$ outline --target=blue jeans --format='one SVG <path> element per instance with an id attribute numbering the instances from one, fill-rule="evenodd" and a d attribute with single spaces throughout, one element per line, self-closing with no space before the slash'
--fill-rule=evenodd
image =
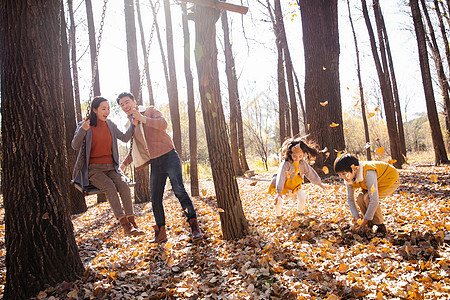
<path id="1" fill-rule="evenodd" d="M 155 220 L 157 226 L 160 227 L 165 225 L 165 217 L 163 203 L 163 195 L 167 178 L 169 177 L 175 196 L 177 197 L 188 220 L 196 217 L 196 212 L 192 202 L 184 187 L 182 176 L 181 162 L 178 154 L 174 148 L 173 150 L 159 157 L 152 159 L 151 163 L 150 184 L 151 199 L 153 212 Z"/>

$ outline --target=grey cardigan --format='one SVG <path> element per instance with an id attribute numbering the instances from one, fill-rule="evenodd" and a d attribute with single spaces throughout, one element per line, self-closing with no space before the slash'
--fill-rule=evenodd
<path id="1" fill-rule="evenodd" d="M 284 188 L 284 185 L 288 178 L 292 179 L 295 174 L 295 166 L 289 161 L 284 160 L 280 165 L 276 174 L 273 175 L 271 184 L 276 187 L 277 193 L 281 193 Z M 299 174 L 303 179 L 305 175 L 313 184 L 320 184 L 321 180 L 316 172 L 306 161 L 302 159 L 299 163 Z"/>
<path id="2" fill-rule="evenodd" d="M 77 159 L 72 176 L 72 180 L 85 186 L 89 186 L 88 171 L 89 161 L 92 142 L 92 131 L 90 127 L 87 131 L 82 128 L 84 121 L 81 121 L 78 125 L 71 144 L 73 149 L 79 151 Z M 117 138 L 124 142 L 128 142 L 131 138 L 134 132 L 134 125 L 130 125 L 130 126 L 125 133 L 119 130 L 115 123 L 108 119 L 107 118 L 106 122 L 112 137 L 112 146 L 113 164 L 116 171 L 120 174 L 123 174 L 119 167 L 119 156 Z M 81 148 L 84 139 L 86 139 L 86 146 L 85 153 L 82 153 Z"/>

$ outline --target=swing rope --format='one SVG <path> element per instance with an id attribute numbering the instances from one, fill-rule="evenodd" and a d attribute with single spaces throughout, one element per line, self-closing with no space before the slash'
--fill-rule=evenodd
<path id="1" fill-rule="evenodd" d="M 148 43 L 146 49 L 144 60 L 144 67 L 142 71 L 142 76 L 140 76 L 140 83 L 138 97 L 136 98 L 137 100 L 141 99 L 142 93 L 142 87 L 144 83 L 144 79 L 146 78 L 146 73 L 148 66 L 148 58 L 152 41 L 156 26 L 156 18 L 154 17 L 150 34 Z M 132 137 L 130 144 L 130 149 L 128 153 L 127 157 L 132 154 L 133 146 L 133 139 Z M 160 7 L 160 1 L 158 0 L 156 3 L 157 6 L 155 16 L 158 12 Z M 134 173 L 130 167 L 131 176 L 134 182 Z M 127 168 L 131 165 L 129 165 L 125 168 Z M 137 3 L 138 0 L 136 0 Z"/>

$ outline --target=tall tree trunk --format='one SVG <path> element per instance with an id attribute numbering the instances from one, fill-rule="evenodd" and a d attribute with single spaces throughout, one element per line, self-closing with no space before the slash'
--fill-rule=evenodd
<path id="1" fill-rule="evenodd" d="M 328 147 L 330 151 L 329 157 L 319 157 L 316 161 L 316 168 L 325 165 L 332 171 L 332 166 L 337 154 L 335 150 L 340 151 L 345 149 L 345 143 L 342 122 L 342 110 L 339 77 L 339 44 L 337 0 L 328 1 L 324 0 L 307 0 L 300 2 L 300 9 L 302 18 L 303 40 L 305 56 L 305 102 L 307 117 L 307 123 L 310 124 L 309 138 L 316 142 L 321 148 Z M 320 103 L 328 100 L 328 105 L 322 107 Z M 339 124 L 339 126 L 332 125 L 332 123 Z"/>
<path id="2" fill-rule="evenodd" d="M 239 96 L 237 81 L 234 62 L 229 35 L 229 31 L 227 15 L 225 10 L 221 15 L 222 26 L 224 33 L 224 40 L 226 72 L 228 85 L 228 90 L 230 110 L 230 132 L 231 152 L 235 175 L 238 176 L 244 175 L 240 164 L 239 155 L 238 141 L 237 124 L 237 100 Z"/>
<path id="3" fill-rule="evenodd" d="M 278 93 L 279 110 L 280 144 L 282 144 L 285 139 L 291 137 L 290 122 L 290 118 L 288 118 L 289 112 L 289 108 L 285 83 L 284 70 L 283 51 L 281 42 L 280 38 L 279 27 L 277 23 L 269 0 L 267 0 L 267 6 L 273 27 L 274 32 L 275 36 L 275 40 L 277 49 L 277 71 Z"/>
<path id="4" fill-rule="evenodd" d="M 403 122 L 400 102 L 395 74 L 392 57 L 390 49 L 389 41 L 385 24 L 380 5 L 378 0 L 375 0 L 373 4 L 376 22 L 379 29 L 381 39 L 380 40 L 380 45 L 385 45 L 382 47 L 380 46 L 380 52 L 384 48 L 385 51 L 382 52 L 382 57 L 387 56 L 387 60 L 385 68 L 386 75 L 390 78 L 390 82 L 392 83 L 392 90 L 395 109 L 395 113 L 397 124 L 397 129 L 399 138 L 400 150 L 402 157 L 402 164 L 406 155 L 406 145 Z M 383 60 L 383 64 L 385 63 Z"/>
<path id="5" fill-rule="evenodd" d="M 70 28 L 69 32 L 71 51 L 71 59 L 73 79 L 73 84 L 75 99 L 76 121 L 77 123 L 82 121 L 82 114 L 80 96 L 80 91 L 78 77 L 77 55 L 76 48 L 76 29 L 73 8 L 73 0 L 67 0 L 68 5 L 70 22 Z"/>
<path id="6" fill-rule="evenodd" d="M 126 35 L 128 59 L 130 85 L 132 94 L 138 97 L 141 96 L 141 91 L 139 69 L 137 51 L 136 26 L 135 28 L 134 6 L 133 0 L 124 0 L 125 19 Z M 136 184 L 134 188 L 135 202 L 138 203 L 144 203 L 150 201 L 149 172 L 149 168 L 147 167 L 139 171 L 135 170 L 135 178 Z M 140 105 L 144 104 L 141 97 L 136 99 L 137 103 Z"/>
<path id="7" fill-rule="evenodd" d="M 2 160 L 2 174 L 3 196 L 5 210 L 6 278 L 4 299 L 28 299 L 34 296 L 48 285 L 54 285 L 63 281 L 74 281 L 84 270 L 78 251 L 70 218 L 66 172 L 67 166 L 66 155 L 62 84 L 61 46 L 60 1 L 30 1 L 6 0 L 0 2 L 0 14 L 1 92 L 1 115 L 3 155 Z M 48 116 L 60 116 L 54 118 Z"/>
<path id="8" fill-rule="evenodd" d="M 372 160 L 371 154 L 370 139 L 368 124 L 366 114 L 364 94 L 361 76 L 360 59 L 358 46 L 357 37 L 354 28 L 350 7 L 349 0 L 347 0 L 348 14 L 349 12 L 349 19 L 354 39 L 355 48 L 357 65 L 357 75 L 358 79 L 360 96 L 362 116 L 364 127 L 365 138 L 366 144 L 366 152 L 367 160 Z"/>
<path id="9" fill-rule="evenodd" d="M 401 153 L 398 141 L 399 139 L 395 114 L 395 109 L 393 99 L 392 90 L 390 84 L 389 74 L 387 69 L 383 70 L 377 50 L 377 47 L 365 0 L 361 0 L 364 17 L 370 40 L 372 52 L 380 84 L 386 118 L 390 147 L 392 160 L 393 159 L 397 161 L 393 165 L 397 168 L 401 168 L 404 161 L 404 159 Z M 383 43 L 380 44 L 381 52 L 383 54 L 384 49 Z"/>
<path id="10" fill-rule="evenodd" d="M 447 143 L 447 149 L 450 150 L 450 107 L 449 86 L 448 79 L 445 74 L 443 67 L 443 61 L 439 58 L 440 67 L 439 68 L 439 73 L 442 72 L 444 81 L 441 86 L 443 94 L 444 102 L 444 112 L 446 125 Z M 434 0 L 435 9 L 437 14 L 442 37 L 444 42 L 444 46 L 447 60 L 450 67 L 450 52 L 449 45 L 446 32 L 440 11 L 438 1 Z M 438 47 L 435 47 L 438 52 L 439 53 Z"/>
<path id="11" fill-rule="evenodd" d="M 164 0 L 164 5 L 166 26 L 167 53 L 169 76 L 170 80 L 169 93 L 169 104 L 171 120 L 172 124 L 173 136 L 173 140 L 176 150 L 179 154 L 180 158 L 182 158 L 182 146 L 181 129 L 178 98 L 177 80 L 176 73 L 174 53 L 173 38 L 172 24 L 170 6 L 169 0 Z"/>
<path id="12" fill-rule="evenodd" d="M 417 40 L 420 64 L 425 95 L 427 109 L 433 144 L 435 155 L 435 164 L 449 163 L 442 135 L 433 90 L 426 43 L 424 26 L 421 15 L 418 0 L 410 0 L 410 4 L 413 20 Z"/>
<path id="13" fill-rule="evenodd" d="M 195 5 L 195 17 L 196 47 L 195 51 L 197 59 L 196 63 L 199 81 L 199 87 L 209 155 L 222 228 L 223 237 L 228 240 L 238 238 L 244 236 L 247 232 L 248 228 L 248 224 L 243 211 L 236 179 L 234 175 L 230 149 L 221 99 L 219 76 L 217 64 L 217 53 L 215 24 L 218 19 L 218 11 L 214 9 Z"/>
<path id="14" fill-rule="evenodd" d="M 290 102 L 290 111 L 292 131 L 292 136 L 294 136 L 300 133 L 299 127 L 298 108 L 295 95 L 295 89 L 293 75 L 293 67 L 290 53 L 288 45 L 287 40 L 280 1 L 281 0 L 275 0 L 274 10 L 275 12 L 276 21 L 280 36 L 279 37 L 283 51 L 286 68 L 286 74 L 288 85 L 289 96 Z"/>
<path id="15" fill-rule="evenodd" d="M 151 39 L 153 35 L 153 31 L 154 27 L 152 26 L 150 38 L 148 47 L 147 45 L 146 47 L 144 28 L 143 29 L 141 14 L 139 0 L 136 0 L 136 10 L 140 32 L 141 45 L 142 47 L 144 62 L 144 67 L 147 85 L 147 89 L 149 94 L 149 99 L 150 105 L 155 105 L 150 74 L 149 70 L 148 55 L 147 47 L 149 48 L 151 43 Z"/>
<path id="16" fill-rule="evenodd" d="M 67 155 L 66 182 L 69 186 L 69 192 L 68 197 L 70 204 L 70 210 L 72 214 L 78 214 L 87 211 L 87 206 L 85 200 L 84 195 L 81 193 L 73 186 L 69 183 L 71 179 L 72 171 L 77 159 L 77 152 L 71 148 L 71 141 L 77 126 L 75 111 L 70 64 L 70 58 L 68 44 L 67 40 L 66 25 L 64 14 L 64 6 L 61 2 L 61 34 L 62 56 L 62 60 L 63 102 L 65 130 L 65 144 L 67 151 Z"/>
<path id="17" fill-rule="evenodd" d="M 92 5 L 91 0 L 85 0 L 86 8 L 87 19 L 89 38 L 90 51 L 91 61 L 92 75 L 93 81 L 93 86 L 94 96 L 101 95 L 100 89 L 99 72 L 98 67 L 96 67 L 97 53 L 97 49 L 95 33 L 95 28 L 93 14 Z"/>
<path id="18" fill-rule="evenodd" d="M 190 176 L 191 196 L 199 196 L 198 167 L 197 133 L 196 118 L 193 75 L 192 74 L 190 60 L 191 56 L 190 37 L 188 22 L 186 3 L 181 2 L 182 14 L 182 21 L 184 44 L 184 64 L 187 92 L 187 100 L 189 124 L 189 138 Z"/>
<path id="19" fill-rule="evenodd" d="M 250 169 L 248 165 L 246 157 L 246 153 L 244 141 L 244 133 L 243 126 L 242 113 L 241 106 L 239 98 L 237 100 L 237 118 L 238 134 L 238 138 L 239 154 L 241 167 L 243 171 L 246 171 Z"/>
<path id="20" fill-rule="evenodd" d="M 303 101 L 301 93 L 301 91 L 299 83 L 296 72 L 294 70 L 293 72 L 296 84 L 298 96 L 299 96 L 299 101 L 302 114 L 302 115 L 304 130 L 305 133 L 308 133 L 307 125 L 306 120 L 306 115 Z"/>

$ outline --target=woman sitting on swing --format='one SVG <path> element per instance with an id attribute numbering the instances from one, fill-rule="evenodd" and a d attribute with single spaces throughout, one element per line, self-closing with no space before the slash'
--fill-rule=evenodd
<path id="1" fill-rule="evenodd" d="M 80 122 L 75 132 L 72 142 L 72 146 L 75 150 L 79 150 L 77 161 L 73 174 L 73 181 L 80 183 L 83 187 L 89 185 L 89 182 L 104 193 L 116 218 L 120 221 L 125 235 L 144 235 L 143 231 L 139 230 L 136 223 L 130 189 L 124 177 L 125 176 L 119 168 L 119 159 L 117 139 L 126 142 L 130 140 L 133 134 L 135 124 L 130 125 L 126 133 L 121 132 L 116 125 L 111 120 L 107 119 L 110 113 L 110 107 L 107 99 L 97 96 L 93 100 L 89 117 L 86 121 Z M 81 151 L 84 138 L 86 145 L 85 153 Z M 120 193 L 120 200 L 117 193 Z"/>

